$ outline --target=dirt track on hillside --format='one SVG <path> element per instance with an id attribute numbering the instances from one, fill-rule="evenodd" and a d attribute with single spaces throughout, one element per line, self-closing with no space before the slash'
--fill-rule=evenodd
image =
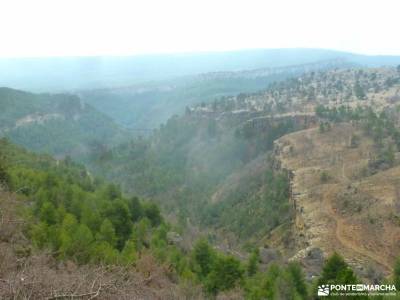
<path id="1" fill-rule="evenodd" d="M 361 144 L 356 148 L 348 147 L 349 136 L 354 133 L 362 137 L 362 131 L 349 125 L 344 124 L 333 127 L 331 131 L 322 134 L 316 129 L 306 130 L 287 135 L 279 140 L 277 147 L 278 156 L 283 168 L 293 171 L 292 184 L 292 200 L 295 204 L 296 210 L 296 220 L 293 231 L 297 234 L 296 243 L 296 252 L 293 257 L 301 258 L 306 254 L 306 249 L 314 247 L 320 248 L 327 256 L 335 250 L 343 256 L 352 267 L 361 268 L 366 271 L 370 267 L 381 271 L 387 275 L 391 273 L 393 263 L 400 248 L 400 229 L 393 220 L 393 198 L 394 192 L 393 183 L 387 180 L 400 176 L 400 168 L 377 173 L 373 176 L 360 177 L 361 171 L 367 164 L 369 158 L 374 152 L 373 143 L 364 137 Z M 324 171 L 328 176 L 327 183 L 320 180 Z M 348 207 L 343 206 L 345 197 L 348 202 Z"/>
<path id="2" fill-rule="evenodd" d="M 339 216 L 332 204 L 332 202 L 335 198 L 337 192 L 338 184 L 334 184 L 328 188 L 323 197 L 323 202 L 326 209 L 325 211 L 328 215 L 335 223 L 335 237 L 340 244 L 347 249 L 371 260 L 383 267 L 387 272 L 391 272 L 393 269 L 391 265 L 384 259 L 376 253 L 370 251 L 362 247 L 350 239 L 348 239 L 346 235 L 356 235 L 357 233 L 352 230 L 352 227 L 347 224 L 344 219 Z"/>

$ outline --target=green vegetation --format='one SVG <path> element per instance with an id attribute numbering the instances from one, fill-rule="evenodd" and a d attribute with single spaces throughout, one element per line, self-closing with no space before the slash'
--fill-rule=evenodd
<path id="1" fill-rule="evenodd" d="M 360 283 L 356 276 L 352 270 L 346 263 L 342 257 L 335 252 L 326 262 L 323 268 L 322 273 L 320 277 L 317 281 L 317 286 L 324 285 L 328 285 L 340 283 L 341 284 L 355 284 Z M 357 295 L 355 296 L 343 296 L 342 299 L 368 299 L 368 296 Z M 329 298 L 334 298 L 333 296 Z"/>
<path id="2" fill-rule="evenodd" d="M 25 230 L 37 249 L 49 249 L 57 259 L 64 260 L 72 260 L 79 264 L 107 264 L 134 265 L 138 257 L 144 253 L 149 252 L 157 258 L 160 263 L 168 262 L 183 280 L 191 280 L 202 283 L 206 292 L 212 295 L 244 285 L 245 269 L 242 263 L 234 257 L 216 252 L 205 240 L 199 240 L 190 254 L 186 253 L 175 245 L 169 244 L 167 240 L 167 232 L 171 227 L 163 219 L 157 206 L 152 203 L 140 201 L 137 197 L 125 198 L 115 185 L 104 183 L 91 177 L 83 167 L 68 160 L 56 161 L 46 156 L 38 156 L 25 151 L 2 139 L 0 143 L 1 156 L 8 166 L 3 169 L 10 179 L 8 184 L 10 189 L 20 194 L 21 199 L 27 204 L 24 215 L 29 222 Z M 253 276 L 258 271 L 254 266 L 250 268 Z M 253 257 L 251 264 L 256 263 Z"/>
<path id="3" fill-rule="evenodd" d="M 249 258 L 247 266 L 247 273 L 249 277 L 253 276 L 254 275 L 258 272 L 259 256 L 259 251 L 260 250 L 256 249 L 252 251 Z"/>
<path id="4" fill-rule="evenodd" d="M 226 228 L 236 233 L 241 237 L 253 237 L 262 236 L 266 234 L 276 227 L 288 221 L 290 216 L 289 193 L 289 184 L 288 175 L 284 172 L 279 172 L 273 171 L 267 167 L 267 171 L 257 180 L 252 177 L 245 180 L 231 191 L 222 201 L 210 205 L 208 209 L 208 213 L 204 216 L 206 224 L 214 225 Z M 259 191 L 256 195 L 252 194 L 254 190 Z M 231 217 L 235 214 L 235 218 Z M 251 183 L 252 179 L 255 182 Z"/>
<path id="5" fill-rule="evenodd" d="M 371 172 L 375 172 L 380 169 L 385 169 L 394 165 L 395 161 L 395 152 L 400 151 L 400 131 L 396 125 L 399 115 L 398 109 L 385 112 L 376 113 L 370 107 L 366 108 L 358 107 L 354 109 L 347 106 L 342 106 L 330 108 L 321 105 L 316 108 L 316 113 L 318 117 L 329 120 L 333 122 L 348 122 L 350 121 L 358 123 L 367 135 L 373 139 L 378 155 L 369 161 L 369 168 Z M 350 147 L 355 147 L 358 145 L 360 137 L 355 136 L 351 136 Z"/>
<path id="6" fill-rule="evenodd" d="M 331 178 L 331 177 L 326 171 L 322 171 L 320 177 L 320 179 L 321 183 L 325 183 L 324 184 L 328 182 Z"/>
<path id="7" fill-rule="evenodd" d="M 203 286 L 206 293 L 211 297 L 223 292 L 238 288 L 244 292 L 247 299 L 306 299 L 315 292 L 306 281 L 302 270 L 298 264 L 292 263 L 285 267 L 270 265 L 265 273 L 259 269 L 259 250 L 254 250 L 246 261 L 242 262 L 235 257 L 218 252 L 204 239 L 198 240 L 192 250 L 187 251 L 167 241 L 167 232 L 173 228 L 164 221 L 157 206 L 152 203 L 142 201 L 135 197 L 125 198 L 117 186 L 104 183 L 91 177 L 83 167 L 68 160 L 56 161 L 46 156 L 34 155 L 2 139 L 0 143 L 3 171 L 9 177 L 8 184 L 10 189 L 20 194 L 20 198 L 26 205 L 23 214 L 28 222 L 25 230 L 36 248 L 49 250 L 58 260 L 72 260 L 79 264 L 101 264 L 134 266 L 139 256 L 148 253 L 156 257 L 159 263 L 169 264 L 181 282 L 189 281 Z M 321 276 L 315 284 L 325 283 L 357 283 L 357 278 L 340 256 L 334 254 L 326 263 Z M 276 198 L 285 197 L 286 189 L 283 177 L 275 177 L 270 173 L 268 181 L 277 187 L 268 189 L 268 195 L 273 192 Z M 398 283 L 398 263 L 395 268 L 394 281 Z M 29 255 L 30 250 L 19 252 Z"/>
<path id="8" fill-rule="evenodd" d="M 28 214 L 37 221 L 27 230 L 33 242 L 37 247 L 50 249 L 61 259 L 73 259 L 80 263 L 98 262 L 117 263 L 123 262 L 130 263 L 134 261 L 136 251 L 145 245 L 146 241 L 140 232 L 144 228 L 151 233 L 164 227 L 168 228 L 161 217 L 158 207 L 151 203 L 143 203 L 134 197 L 128 199 L 122 196 L 119 188 L 113 185 L 107 185 L 91 177 L 82 166 L 77 165 L 67 160 L 57 162 L 45 157 L 32 155 L 13 146 L 5 140 L 1 140 L 2 153 L 6 158 L 10 166 L 7 171 L 10 177 L 9 184 L 12 189 L 24 195 L 31 203 Z"/>
<path id="9" fill-rule="evenodd" d="M 348 266 L 345 262 L 342 257 L 335 252 L 329 259 L 326 263 L 323 269 L 322 274 L 318 281 L 318 285 L 327 284 L 333 284 L 336 282 L 341 282 L 344 284 L 353 284 L 358 282 L 354 273 Z"/>
<path id="10" fill-rule="evenodd" d="M 14 142 L 34 151 L 62 156 L 69 155 L 76 158 L 82 156 L 93 149 L 100 149 L 118 141 L 124 134 L 110 118 L 100 113 L 89 105 L 83 104 L 78 97 L 67 94 L 34 94 L 6 88 L 0 88 L 0 136 L 8 137 Z"/>
<path id="11" fill-rule="evenodd" d="M 294 263 L 265 265 L 261 262 L 260 253 L 252 242 L 259 241 L 280 225 L 290 225 L 292 211 L 288 200 L 290 187 L 289 174 L 277 166 L 272 153 L 274 141 L 284 135 L 306 126 L 295 118 L 270 118 L 270 114 L 286 112 L 297 95 L 309 102 L 322 95 L 338 99 L 335 91 L 346 91 L 360 100 L 366 99 L 378 74 L 360 71 L 351 75 L 357 77 L 354 86 L 341 81 L 341 75 L 326 85 L 321 84 L 325 74 L 314 88 L 313 79 L 315 74 L 273 85 L 266 92 L 252 95 L 256 99 L 274 99 L 259 111 L 256 101 L 249 101 L 249 95 L 242 93 L 234 97 L 222 97 L 210 104 L 206 95 L 233 89 L 238 81 L 213 81 L 213 85 L 185 86 L 180 97 L 204 96 L 204 102 L 194 108 L 188 108 L 184 116 L 171 118 L 149 137 L 142 137 L 114 146 L 123 132 L 112 122 L 76 97 L 65 95 L 34 95 L 7 89 L 0 89 L 0 103 L 4 109 L 0 117 L 1 134 L 36 151 L 45 151 L 65 158 L 57 161 L 46 155 L 35 155 L 17 147 L 4 139 L 0 141 L 0 184 L 9 188 L 24 205 L 22 215 L 26 221 L 24 232 L 33 244 L 19 251 L 23 256 L 38 251 L 46 251 L 59 261 L 73 261 L 78 265 L 100 265 L 139 268 L 140 258 L 149 255 L 168 270 L 168 276 L 177 283 L 201 286 L 209 298 L 215 298 L 218 294 L 237 291 L 249 299 L 307 299 L 315 297 L 317 284 L 358 283 L 358 278 L 342 258 L 335 254 L 327 260 L 320 278 L 307 282 L 300 264 Z M 341 106 L 332 108 L 317 106 L 316 113 L 320 119 L 319 130 L 322 135 L 331 129 L 333 123 L 350 122 L 362 129 L 375 143 L 377 156 L 370 159 L 368 172 L 372 173 L 396 165 L 396 152 L 400 149 L 399 110 L 388 109 L 378 113 L 369 108 Z M 220 233 L 235 241 L 244 242 L 252 250 L 246 258 L 239 258 L 216 250 L 212 245 Z M 207 238 L 199 239 L 192 248 L 168 237 L 184 230 L 187 223 L 203 226 L 210 230 Z M 65 154 L 86 159 L 93 174 L 102 175 L 114 183 L 107 183 L 95 177 Z M 172 226 L 162 217 L 159 206 L 178 221 Z M 359 136 L 352 135 L 348 146 L 355 149 L 363 142 Z M 398 80 L 393 76 L 386 79 L 376 90 L 392 86 Z M 400 263 L 396 263 L 392 281 L 399 285 Z M 329 183 L 331 175 L 324 171 L 320 175 L 321 183 Z M 161 91 L 144 92 L 141 96 L 152 97 Z M 165 101 L 164 106 L 176 95 L 172 91 Z M 280 226 L 283 236 L 288 226 Z"/>
<path id="12" fill-rule="evenodd" d="M 354 89 L 354 93 L 357 98 L 357 99 L 361 100 L 365 100 L 366 98 L 366 94 L 363 87 L 361 86 L 360 82 L 357 81 L 355 84 Z"/>
<path id="13" fill-rule="evenodd" d="M 212 74 L 208 75 L 188 77 L 162 82 L 147 84 L 143 84 L 129 88 L 92 90 L 87 90 L 82 93 L 82 99 L 100 111 L 110 116 L 120 124 L 128 128 L 149 129 L 158 128 L 161 124 L 165 122 L 174 115 L 184 113 L 185 107 L 204 102 L 210 103 L 216 98 L 235 95 L 241 93 L 246 93 L 255 92 L 266 87 L 269 83 L 282 80 L 293 75 L 290 73 L 283 73 L 254 77 L 237 74 L 232 79 L 228 74 L 219 78 L 213 78 Z"/>
<path id="14" fill-rule="evenodd" d="M 287 175 L 272 171 L 271 160 L 268 156 L 273 147 L 273 141 L 283 135 L 294 130 L 292 122 L 284 121 L 271 124 L 268 129 L 256 131 L 258 129 L 242 124 L 241 120 L 229 119 L 222 121 L 217 121 L 212 117 L 207 118 L 188 115 L 172 118 L 149 138 L 138 138 L 133 141 L 94 155 L 89 167 L 96 174 L 104 174 L 108 180 L 121 184 L 124 191 L 146 197 L 152 197 L 168 212 L 177 215 L 184 223 L 188 217 L 197 224 L 214 227 L 226 228 L 234 232 L 241 238 L 264 234 L 286 220 L 289 214 L 288 204 L 288 184 Z M 234 174 L 242 172 L 246 167 L 251 170 L 252 161 L 263 158 L 259 175 L 242 176 L 239 182 L 234 182 L 226 189 L 222 184 Z M 220 189 L 224 190 L 219 201 L 214 203 L 209 200 Z M 232 220 L 232 212 L 236 217 Z"/>

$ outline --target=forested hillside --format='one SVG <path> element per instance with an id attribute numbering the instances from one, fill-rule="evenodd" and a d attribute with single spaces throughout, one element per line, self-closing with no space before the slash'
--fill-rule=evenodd
<path id="1" fill-rule="evenodd" d="M 265 261 L 258 250 L 254 249 L 247 260 L 241 260 L 213 249 L 206 240 L 200 239 L 193 247 L 185 248 L 171 225 L 163 219 L 156 205 L 133 196 L 126 198 L 116 186 L 104 183 L 90 176 L 83 167 L 68 160 L 58 161 L 46 156 L 34 155 L 2 139 L 0 143 L 0 210 L 1 214 L 0 231 L 0 297 L 7 299 L 12 298 L 56 299 L 71 298 L 130 299 L 134 298 L 155 299 L 214 299 L 216 295 L 220 299 L 307 299 L 316 293 L 316 284 L 344 283 L 351 284 L 358 282 L 358 278 L 339 255 L 334 254 L 327 260 L 320 277 L 312 281 L 307 281 L 300 266 L 293 262 L 282 265 Z M 389 282 L 398 282 L 400 274 L 397 270 Z"/>
<path id="2" fill-rule="evenodd" d="M 278 120 L 270 123 L 269 130 L 257 135 L 252 135 L 244 124 L 243 116 L 239 114 L 228 115 L 216 121 L 215 117 L 190 112 L 186 116 L 172 118 L 149 138 L 138 138 L 132 141 L 94 156 L 90 164 L 95 174 L 105 174 L 107 178 L 122 185 L 125 191 L 153 197 L 169 212 L 183 222 L 188 217 L 197 224 L 233 231 L 241 238 L 256 238 L 258 234 L 262 235 L 286 220 L 289 215 L 287 174 L 273 169 L 273 162 L 270 156 L 274 140 L 300 126 L 289 120 Z M 236 216 L 234 220 L 230 219 L 233 212 Z"/>
<path id="3" fill-rule="evenodd" d="M 306 246 L 312 242 L 304 238 L 296 226 L 303 208 L 294 204 L 293 180 L 294 170 L 282 166 L 280 151 L 285 151 L 286 155 L 295 155 L 296 144 L 283 150 L 276 146 L 279 139 L 296 132 L 309 135 L 308 130 L 328 132 L 335 127 L 334 122 L 345 123 L 352 122 L 353 126 L 377 127 L 375 135 L 385 140 L 369 151 L 371 170 L 365 170 L 365 176 L 369 176 L 387 164 L 392 164 L 397 156 L 398 126 L 395 115 L 399 92 L 400 74 L 396 68 L 360 69 L 351 68 L 312 72 L 275 84 L 260 92 L 219 98 L 209 103 L 199 104 L 186 109 L 185 115 L 171 118 L 149 137 L 138 138 L 114 148 L 109 148 L 93 156 L 89 165 L 94 174 L 106 174 L 108 179 L 120 184 L 124 191 L 154 198 L 171 219 L 188 226 L 196 225 L 207 230 L 210 238 L 229 251 L 235 251 L 239 244 L 245 247 L 255 243 L 260 246 L 272 245 L 289 257 L 311 250 Z M 367 265 L 371 260 L 365 257 L 354 263 L 358 267 Z M 382 111 L 390 117 L 391 123 L 387 120 L 380 120 Z M 356 134 L 352 141 L 369 139 Z M 392 132 L 390 137 L 384 139 L 385 130 Z M 391 265 L 395 257 L 391 256 L 387 258 Z M 363 125 L 366 119 L 370 119 L 368 125 Z M 333 157 L 328 161 L 340 159 Z"/>
<path id="4" fill-rule="evenodd" d="M 110 118 L 99 112 L 89 105 L 81 101 L 78 97 L 67 94 L 34 94 L 7 88 L 0 88 L 0 135 L 9 138 L 16 143 L 38 152 L 47 153 L 62 157 L 67 155 L 78 157 L 103 145 L 110 145 L 120 140 L 124 133 Z"/>
<path id="5" fill-rule="evenodd" d="M 14 288 L 0 288 L 5 298 L 31 294 L 41 298 L 77 295 L 114 295 L 116 289 L 126 300 L 133 296 L 164 299 L 187 298 L 307 299 L 315 294 L 316 284 L 341 282 L 393 282 L 398 280 L 399 220 L 398 188 L 400 133 L 399 120 L 400 68 L 321 68 L 272 83 L 259 92 L 225 95 L 188 106 L 183 114 L 173 117 L 146 136 L 131 136 L 107 117 L 76 96 L 65 94 L 33 94 L 5 88 L 0 89 L 0 133 L 12 140 L 1 139 L 0 146 L 1 211 L 12 223 L 18 219 L 16 228 L 2 221 L 4 255 L 0 265 L 0 283 Z M 28 282 L 40 281 L 45 288 L 29 290 L 17 277 L 27 278 Z M 46 281 L 50 273 L 66 278 L 59 288 Z M 93 281 L 74 291 L 74 282 L 84 277 Z M 22 145 L 37 152 L 45 152 L 58 158 L 30 153 L 11 142 Z M 217 83 L 221 74 L 209 74 L 203 83 Z M 234 89 L 233 81 L 227 80 L 223 88 Z M 27 267 L 22 268 L 14 262 L 21 258 Z M 94 270 L 100 274 L 94 278 L 86 275 Z M 71 157 L 86 163 L 86 167 L 75 163 Z M 134 289 L 129 288 L 135 280 L 141 283 Z M 203 94 L 195 88 L 193 94 Z"/>
<path id="6" fill-rule="evenodd" d="M 328 60 L 318 61 L 313 63 L 290 65 L 278 67 L 261 68 L 249 70 L 217 72 L 212 72 L 188 76 L 184 76 L 172 79 L 105 89 L 85 90 L 76 92 L 82 99 L 100 111 L 113 118 L 115 122 L 125 127 L 139 129 L 139 134 L 149 134 L 150 130 L 158 127 L 174 115 L 182 115 L 187 107 L 202 103 L 209 103 L 218 98 L 225 96 L 233 96 L 239 94 L 256 92 L 264 89 L 271 84 L 301 75 L 306 72 L 326 70 L 354 66 L 351 62 L 339 58 Z"/>
<path id="7" fill-rule="evenodd" d="M 172 117 L 149 137 L 136 139 L 128 143 L 96 153 L 90 165 L 96 174 L 106 174 L 107 178 L 121 184 L 126 191 L 154 197 L 169 212 L 183 220 L 189 217 L 199 223 L 234 232 L 240 237 L 253 237 L 266 232 L 285 222 L 290 215 L 288 204 L 288 175 L 281 170 L 275 169 L 272 150 L 275 140 L 288 133 L 315 126 L 318 122 L 314 112 L 318 104 L 326 104 L 335 107 L 339 104 L 364 107 L 370 105 L 380 109 L 395 99 L 399 73 L 394 69 L 356 69 L 352 68 L 323 71 L 312 71 L 305 74 L 279 83 L 275 83 L 263 91 L 259 92 L 219 98 L 208 104 L 204 103 L 188 108 L 183 116 Z M 237 217 L 232 221 L 230 217 L 233 211 Z M 275 195 L 271 198 L 268 193 Z"/>

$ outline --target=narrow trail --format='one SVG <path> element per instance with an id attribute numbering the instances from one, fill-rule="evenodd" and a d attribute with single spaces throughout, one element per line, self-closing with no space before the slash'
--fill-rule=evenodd
<path id="1" fill-rule="evenodd" d="M 345 234 L 349 227 L 346 225 L 344 220 L 338 215 L 333 207 L 332 203 L 332 199 L 334 199 L 335 191 L 336 193 L 337 184 L 333 184 L 323 196 L 323 202 L 326 209 L 325 211 L 328 215 L 335 223 L 335 238 L 340 242 L 342 246 L 354 252 L 375 262 L 383 267 L 387 271 L 391 273 L 393 269 L 391 265 L 378 254 L 375 253 L 356 244 L 347 238 Z"/>
<path id="2" fill-rule="evenodd" d="M 351 258 L 360 259 L 363 266 L 366 261 L 373 262 L 378 266 L 387 274 L 392 273 L 393 267 L 381 250 L 378 246 L 372 245 L 371 249 L 364 245 L 357 237 L 359 230 L 349 224 L 348 219 L 340 214 L 336 209 L 335 202 L 336 196 L 339 190 L 357 181 L 351 179 L 351 172 L 353 165 L 350 154 L 345 160 L 343 155 L 347 154 L 335 148 L 334 150 L 335 158 L 329 166 L 331 173 L 335 175 L 335 182 L 324 184 L 317 188 L 322 188 L 322 194 L 319 195 L 318 211 L 313 211 L 316 207 L 311 202 L 302 219 L 310 226 L 317 226 L 311 231 L 310 240 L 317 236 L 322 239 L 316 239 L 315 243 L 329 250 L 334 249 L 343 249 L 346 257 Z M 302 153 L 303 157 L 297 158 L 301 160 L 299 164 L 295 164 L 290 160 L 286 161 L 287 168 L 295 171 L 295 177 L 291 179 L 296 182 L 295 186 L 304 188 L 291 191 L 295 194 L 305 194 L 312 189 L 316 183 L 308 182 L 304 174 L 313 175 L 313 173 L 304 171 L 305 167 L 318 166 L 318 161 L 310 163 L 306 161 L 309 147 L 305 144 L 302 149 Z M 313 139 L 312 130 L 307 130 L 303 134 L 304 143 L 312 143 Z M 300 200 L 299 206 L 303 206 L 307 207 L 307 199 Z M 319 234 L 328 234 L 326 238 Z M 294 138 L 291 144 L 297 142 Z M 321 242 L 326 244 L 324 245 L 318 244 Z M 304 212 L 300 211 L 298 213 L 302 214 Z M 312 153 L 310 156 L 313 159 Z M 304 172 L 299 171 L 303 169 Z M 314 157 L 318 158 L 315 154 Z"/>

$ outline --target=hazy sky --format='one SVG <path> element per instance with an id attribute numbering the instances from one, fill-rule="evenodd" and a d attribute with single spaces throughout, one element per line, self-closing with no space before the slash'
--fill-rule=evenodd
<path id="1" fill-rule="evenodd" d="M 294 47 L 327 48 L 370 54 L 400 54 L 400 0 L 265 0 L 261 1 L 249 0 L 154 0 L 130 1 L 114 0 L 110 1 L 94 0 L 0 0 L 0 56 L 48 56 L 93 55 L 121 55 L 147 53 L 206 51 L 254 48 L 279 48 Z"/>

